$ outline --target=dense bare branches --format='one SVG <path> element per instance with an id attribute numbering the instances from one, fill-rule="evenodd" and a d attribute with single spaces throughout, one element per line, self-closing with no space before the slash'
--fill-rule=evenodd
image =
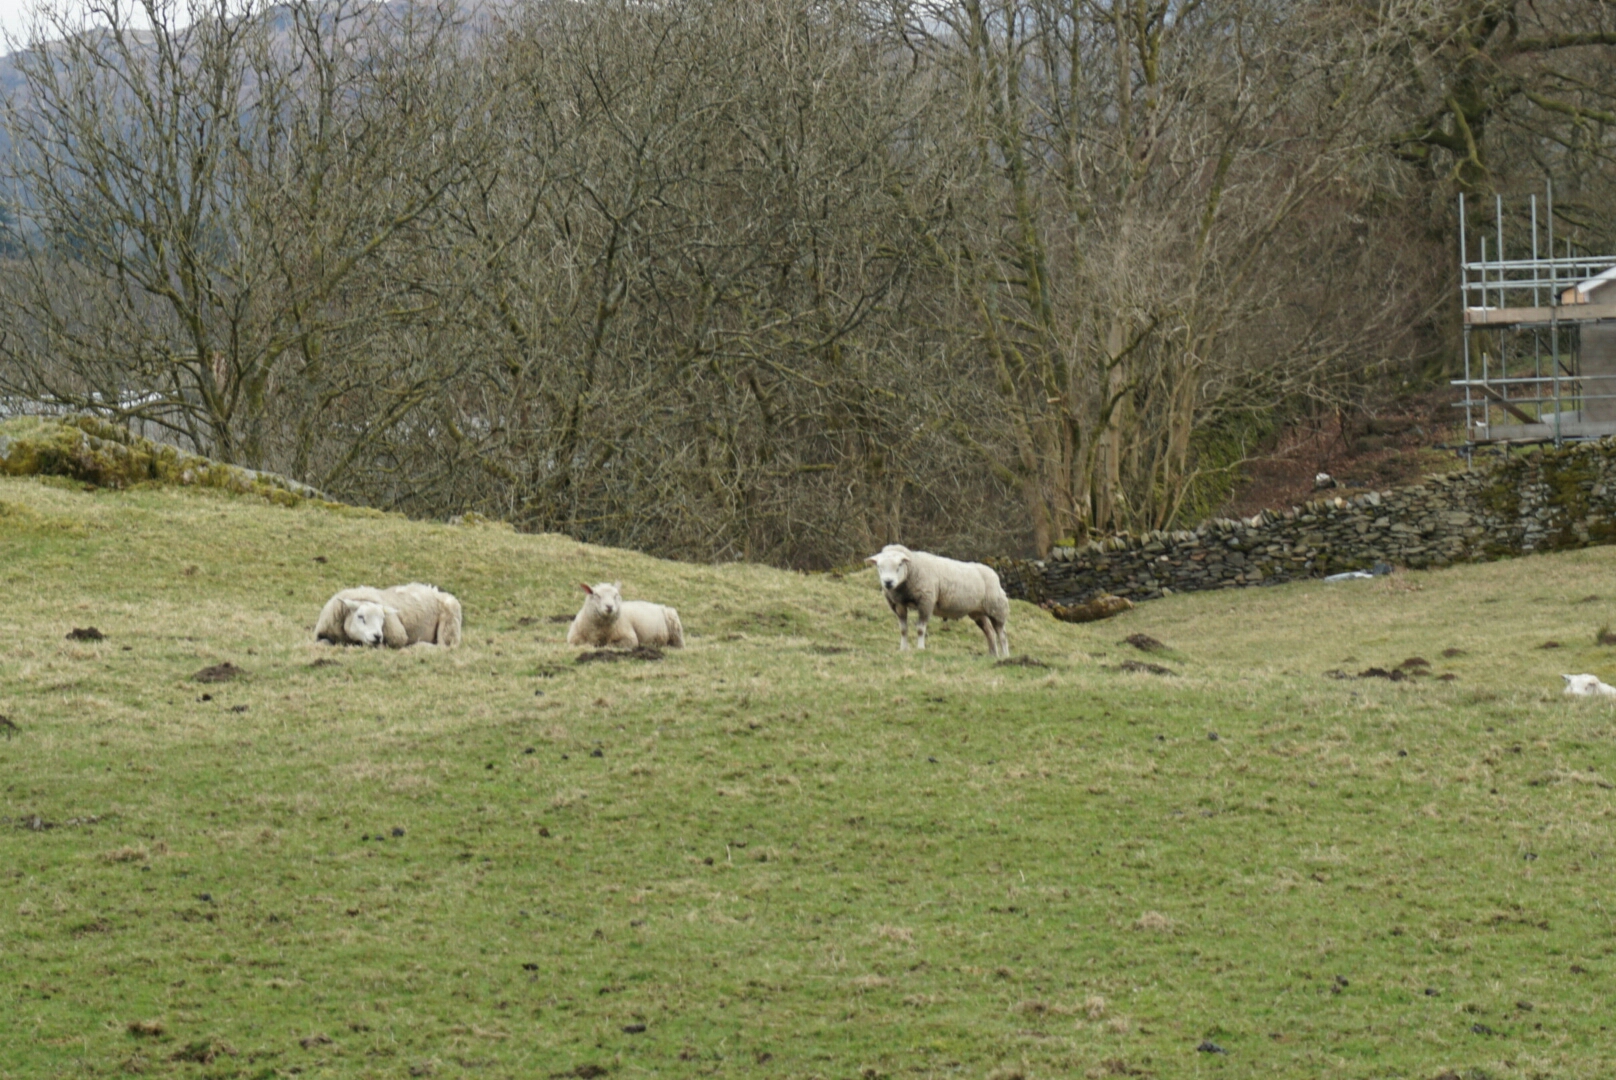
<path id="1" fill-rule="evenodd" d="M 131 11 L 113 4 L 102 27 L 82 29 L 60 15 L 40 30 L 53 44 L 19 55 L 25 91 L 10 98 L 11 184 L 32 240 L 7 293 L 5 391 L 158 423 L 207 453 L 252 465 L 274 464 L 320 484 L 335 483 L 375 426 L 394 422 L 442 376 L 415 368 L 383 343 L 389 330 L 419 307 L 383 269 L 395 249 L 408 246 L 448 189 L 466 177 L 466 156 L 457 153 L 456 102 L 433 83 L 445 52 L 461 45 L 450 13 L 434 12 L 425 28 L 354 4 L 300 4 L 234 14 L 198 3 L 183 12 L 160 0 L 143 0 L 144 29 L 134 29 Z M 333 437 L 333 407 L 339 404 L 348 435 Z"/>
<path id="2" fill-rule="evenodd" d="M 202 450 L 419 514 L 480 510 L 521 524 L 681 555 L 822 565 L 895 539 L 969 552 L 1047 547 L 1062 536 L 1179 523 L 1206 509 L 1211 476 L 1238 463 L 1237 433 L 1261 430 L 1280 409 L 1341 395 L 1368 372 L 1431 348 L 1448 242 L 1440 207 L 1454 186 L 1472 191 L 1551 170 L 1564 179 L 1563 218 L 1595 232 L 1612 202 L 1609 4 L 1575 0 L 1553 6 L 1210 0 L 713 0 L 542 2 L 479 9 L 306 0 L 247 9 L 141 0 L 139 23 L 115 0 L 84 27 L 59 16 L 38 28 L 45 44 L 15 58 L 0 230 L 0 395 L 155 422 Z"/>

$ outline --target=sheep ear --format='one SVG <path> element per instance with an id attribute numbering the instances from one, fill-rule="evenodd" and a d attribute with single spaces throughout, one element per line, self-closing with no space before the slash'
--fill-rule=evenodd
<path id="1" fill-rule="evenodd" d="M 399 610 L 391 607 L 384 607 L 383 638 L 386 645 L 392 648 L 405 648 L 409 643 L 407 630 L 403 624 Z"/>
<path id="2" fill-rule="evenodd" d="M 613 583 L 613 587 L 619 591 L 621 591 L 622 587 L 621 581 L 617 581 Z"/>
<path id="3" fill-rule="evenodd" d="M 587 595 L 594 595 L 594 590 L 587 583 L 580 583 L 580 587 Z"/>
<path id="4" fill-rule="evenodd" d="M 1573 676 L 1568 674 L 1562 674 L 1562 678 L 1568 683 L 1573 679 Z"/>
<path id="5" fill-rule="evenodd" d="M 871 565 L 877 565 L 877 556 L 870 556 L 865 559 L 864 562 Z"/>
<path id="6" fill-rule="evenodd" d="M 334 596 L 323 608 L 318 619 L 315 631 L 316 639 L 336 643 L 343 641 L 343 629 L 346 619 L 346 610 L 344 602 Z"/>

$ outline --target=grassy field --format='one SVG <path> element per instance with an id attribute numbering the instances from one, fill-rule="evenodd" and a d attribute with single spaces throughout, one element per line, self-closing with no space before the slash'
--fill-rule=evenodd
<path id="1" fill-rule="evenodd" d="M 792 1076 L 797 1077 L 1607 1077 L 1616 1072 L 1612 705 L 1563 698 L 1560 672 L 1616 673 L 1616 652 L 1593 641 L 1616 613 L 1616 548 L 1382 579 L 1173 597 L 1096 626 L 1070 627 L 1017 603 L 1008 626 L 1014 652 L 1041 665 L 994 666 L 968 623 L 935 630 L 928 654 L 903 654 L 871 573 L 810 577 L 743 565 L 691 566 L 490 527 L 453 527 L 169 489 L 93 493 L 62 481 L 0 480 L 0 797 L 0 1078 L 114 1075 L 274 1077 Z M 309 640 L 319 605 L 339 586 L 438 582 L 465 602 L 467 643 L 455 652 L 338 650 Z M 660 662 L 576 663 L 557 618 L 577 609 L 577 580 L 622 579 L 627 595 L 675 604 L 692 641 Z M 1418 656 L 1432 665 L 1423 679 L 1329 678 Z M 194 672 L 227 661 L 246 671 L 232 682 L 196 683 Z M 1149 657 L 1120 640 L 1139 632 L 1170 646 Z M 1173 674 L 1118 670 L 1143 659 Z M 103 641 L 66 639 L 93 624 Z"/>

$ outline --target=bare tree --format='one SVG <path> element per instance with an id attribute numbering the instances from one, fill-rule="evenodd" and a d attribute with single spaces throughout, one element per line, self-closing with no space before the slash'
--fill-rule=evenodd
<path id="1" fill-rule="evenodd" d="M 520 524 L 682 556 L 826 566 L 894 539 L 966 553 L 1047 548 L 1067 536 L 1184 524 L 1213 509 L 1247 438 L 1289 411 L 1348 398 L 1374 373 L 1444 349 L 1451 193 L 1560 177 L 1559 220 L 1594 237 L 1612 217 L 1608 4 L 1566 0 L 1528 10 L 1513 0 L 1296 4 L 1276 0 L 706 0 L 538 2 L 480 9 L 311 0 L 227 10 L 220 0 L 107 0 L 84 20 L 47 16 L 5 99 L 10 148 L 0 174 L 0 395 L 153 423 L 210 454 L 286 472 L 354 499 L 436 516 L 476 509 Z"/>
<path id="2" fill-rule="evenodd" d="M 984 459 L 1019 489 L 1040 551 L 1058 538 L 1123 527 L 1164 527 L 1176 519 L 1195 476 L 1194 433 L 1233 398 L 1271 400 L 1350 351 L 1345 327 L 1314 327 L 1312 339 L 1264 357 L 1245 347 L 1251 328 L 1294 306 L 1296 267 L 1274 264 L 1296 224 L 1377 147 L 1370 119 L 1385 85 L 1373 38 L 1342 36 L 1332 23 L 1295 16 L 1294 9 L 1241 0 L 1201 0 L 1188 4 L 1071 0 L 952 0 L 911 5 L 905 11 L 906 40 L 952 77 L 945 93 L 964 103 L 955 209 L 928 230 L 935 255 L 957 284 L 962 324 L 1003 404 L 1009 444 L 995 445 L 965 433 Z M 1364 341 L 1375 321 L 1359 315 L 1350 341 Z M 971 189 L 993 193 L 990 199 L 963 199 Z"/>
<path id="3" fill-rule="evenodd" d="M 6 178 L 21 210 L 22 280 L 7 291 L 4 391 L 167 427 L 199 449 L 229 461 L 282 468 L 314 483 L 331 484 L 371 437 L 415 408 L 439 375 L 423 376 L 378 343 L 394 324 L 414 318 L 422 304 L 379 273 L 393 250 L 405 244 L 466 168 L 453 151 L 456 116 L 409 109 L 458 42 L 452 12 L 413 8 L 402 25 L 385 12 L 343 2 L 240 9 L 198 0 L 182 11 L 164 0 L 142 0 L 138 13 L 114 0 L 78 24 L 59 11 L 34 31 L 42 45 L 20 55 L 23 91 L 8 98 L 6 115 L 14 147 Z M 315 433 L 344 447 L 314 465 Z"/>

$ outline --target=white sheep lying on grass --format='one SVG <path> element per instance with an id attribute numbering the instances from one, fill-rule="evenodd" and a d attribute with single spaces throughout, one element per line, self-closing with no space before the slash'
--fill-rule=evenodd
<path id="1" fill-rule="evenodd" d="M 908 649 L 908 611 L 913 607 L 918 613 L 917 649 L 925 650 L 929 619 L 935 614 L 944 619 L 970 618 L 981 628 L 987 640 L 989 655 L 1007 659 L 1010 653 L 1005 627 L 1008 613 L 1008 600 L 993 569 L 983 564 L 962 562 L 893 544 L 865 560 L 877 568 L 886 601 L 899 618 L 901 651 Z"/>
<path id="2" fill-rule="evenodd" d="M 1565 694 L 1575 696 L 1593 696 L 1616 697 L 1616 688 L 1601 681 L 1598 677 L 1591 674 L 1565 674 L 1561 677 L 1566 681 Z"/>
<path id="3" fill-rule="evenodd" d="M 567 641 L 568 646 L 681 647 L 684 643 L 682 624 L 676 609 L 651 602 L 621 600 L 621 583 L 601 583 L 592 587 L 582 583 L 587 599 L 569 627 Z"/>
<path id="4" fill-rule="evenodd" d="M 412 583 L 380 590 L 368 586 L 342 590 L 333 596 L 321 611 L 315 631 L 317 640 L 338 644 L 352 644 L 398 648 L 424 643 L 453 647 L 461 642 L 462 608 L 455 597 L 430 585 Z"/>

